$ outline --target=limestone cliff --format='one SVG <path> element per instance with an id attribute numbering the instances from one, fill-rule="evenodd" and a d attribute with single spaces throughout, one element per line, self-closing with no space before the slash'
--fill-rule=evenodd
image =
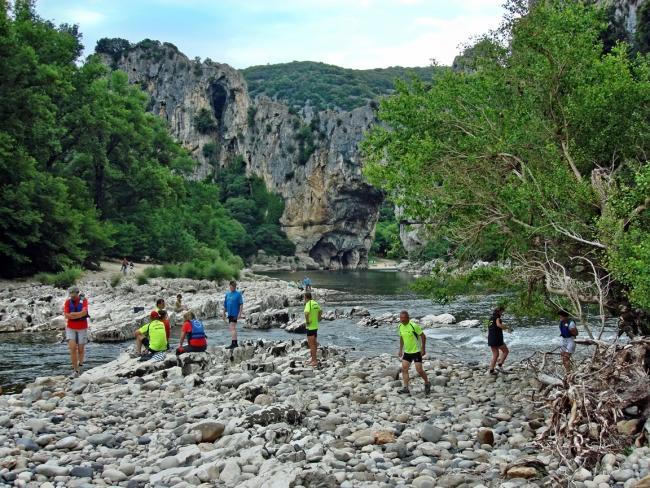
<path id="1" fill-rule="evenodd" d="M 167 120 L 172 134 L 200 161 L 194 177 L 203 178 L 212 174 L 215 167 L 222 166 L 238 157 L 243 157 L 248 171 L 263 178 L 270 190 L 282 195 L 285 201 L 285 211 L 281 220 L 284 230 L 297 247 L 297 254 L 314 259 L 319 265 L 335 269 L 366 267 L 368 253 L 374 234 L 381 194 L 363 180 L 358 145 L 365 131 L 375 118 L 370 106 L 347 112 L 324 111 L 316 114 L 307 108 L 300 113 L 291 113 L 288 107 L 264 97 L 251 101 L 243 77 L 230 66 L 209 61 L 191 61 L 171 44 L 146 41 L 111 57 L 106 56 L 106 62 L 126 72 L 131 82 L 138 84 L 151 95 L 151 110 Z M 196 116 L 201 116 L 203 123 L 197 123 Z"/>

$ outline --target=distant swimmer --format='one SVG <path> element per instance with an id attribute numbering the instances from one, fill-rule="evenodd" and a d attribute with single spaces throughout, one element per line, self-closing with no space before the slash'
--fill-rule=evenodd
<path id="1" fill-rule="evenodd" d="M 425 394 L 430 394 L 431 386 L 428 377 L 424 371 L 422 363 L 423 358 L 426 354 L 426 336 L 420 326 L 414 322 L 410 320 L 409 313 L 405 310 L 400 312 L 400 323 L 398 327 L 398 333 L 400 337 L 400 342 L 398 356 L 401 360 L 402 366 L 403 388 L 397 391 L 402 394 L 410 394 L 409 382 L 410 384 L 409 373 L 411 362 L 414 362 L 416 371 L 424 381 L 425 390 Z"/>
<path id="2" fill-rule="evenodd" d="M 502 371 L 504 363 L 509 353 L 509 350 L 504 341 L 503 334 L 504 330 L 510 331 L 510 329 L 502 320 L 502 315 L 505 308 L 504 306 L 498 306 L 493 312 L 490 320 L 490 324 L 488 330 L 488 345 L 490 346 L 492 353 L 492 359 L 490 365 L 489 374 L 496 375 L 495 368 L 497 366 L 499 371 Z"/>
<path id="3" fill-rule="evenodd" d="M 70 354 L 72 369 L 71 376 L 75 377 L 79 375 L 83 368 L 85 349 L 88 339 L 87 335 L 88 329 L 88 302 L 84 295 L 80 293 L 78 287 L 72 287 L 69 292 L 69 298 L 64 305 L 64 316 L 67 320 L 67 326 L 65 330 L 65 337 L 68 343 Z"/>

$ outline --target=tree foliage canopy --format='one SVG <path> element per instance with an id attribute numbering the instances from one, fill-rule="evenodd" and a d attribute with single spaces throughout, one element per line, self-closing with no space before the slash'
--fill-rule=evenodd
<path id="1" fill-rule="evenodd" d="M 148 257 L 163 261 L 183 261 L 208 256 L 212 260 L 225 259 L 234 264 L 231 250 L 247 257 L 261 247 L 271 247 L 279 243 L 270 238 L 251 239 L 250 246 L 240 244 L 258 223 L 263 234 L 267 225 L 275 225 L 275 237 L 282 200 L 264 193 L 266 215 L 259 221 L 247 221 L 248 232 L 234 215 L 235 207 L 224 204 L 218 186 L 211 182 L 190 182 L 184 177 L 196 165 L 186 151 L 171 138 L 163 121 L 146 110 L 149 97 L 129 82 L 125 73 L 111 70 L 93 55 L 80 65 L 76 64 L 83 47 L 76 26 L 56 26 L 37 17 L 30 1 L 16 1 L 11 15 L 5 3 L 0 11 L 0 228 L 0 253 L 3 276 L 25 275 L 44 270 L 58 270 L 75 265 L 96 263 L 104 256 L 129 256 L 134 259 Z M 113 54 L 124 48 L 124 42 L 104 42 L 102 49 Z M 288 252 L 291 244 L 283 241 L 278 252 Z"/>
<path id="2" fill-rule="evenodd" d="M 305 61 L 301 62 L 296 61 L 289 63 L 254 66 L 242 70 L 251 96 L 265 95 L 294 107 L 301 108 L 308 103 L 317 110 L 332 109 L 350 110 L 360 107 L 381 96 L 392 93 L 396 79 L 406 79 L 414 75 L 427 82 L 445 68 L 432 67 L 420 67 L 412 68 L 394 67 L 363 70 L 348 69 L 322 63 Z"/>
<path id="3" fill-rule="evenodd" d="M 647 155 L 650 148 L 650 62 L 646 56 L 631 56 L 627 44 L 621 43 L 608 52 L 603 48 L 604 12 L 580 2 L 537 2 L 530 11 L 518 10 L 505 24 L 504 31 L 482 38 L 472 51 L 471 62 L 460 71 L 444 71 L 432 86 L 416 81 L 398 83 L 396 94 L 382 101 L 378 115 L 384 123 L 373 128 L 364 145 L 369 161 L 365 172 L 372 183 L 383 188 L 408 218 L 429 223 L 433 237 L 451 240 L 457 253 L 471 248 L 477 256 L 491 248 L 500 250 L 502 257 L 516 257 L 531 288 L 542 287 L 549 296 L 560 294 L 588 303 L 595 300 L 599 284 L 604 286 L 609 307 L 628 299 L 637 305 L 650 309 L 650 222 Z"/>

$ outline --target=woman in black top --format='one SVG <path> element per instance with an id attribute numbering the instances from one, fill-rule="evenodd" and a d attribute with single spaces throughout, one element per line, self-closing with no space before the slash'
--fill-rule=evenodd
<path id="1" fill-rule="evenodd" d="M 488 330 L 488 345 L 490 346 L 492 353 L 492 358 L 489 373 L 491 374 L 495 374 L 495 366 L 498 364 L 499 369 L 502 369 L 504 363 L 508 355 L 509 351 L 508 347 L 505 345 L 503 337 L 503 330 L 509 330 L 508 326 L 503 323 L 501 318 L 504 310 L 504 306 L 500 306 L 493 311 Z M 501 358 L 499 358 L 499 352 L 501 352 Z"/>

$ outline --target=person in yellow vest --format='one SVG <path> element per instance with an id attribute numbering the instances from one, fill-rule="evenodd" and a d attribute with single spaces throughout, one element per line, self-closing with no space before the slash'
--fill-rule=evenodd
<path id="1" fill-rule="evenodd" d="M 398 355 L 401 359 L 403 380 L 403 388 L 398 391 L 401 394 L 410 394 L 409 383 L 409 369 L 412 361 L 414 362 L 416 371 L 424 381 L 425 390 L 425 394 L 429 394 L 431 389 L 431 385 L 422 365 L 422 360 L 426 353 L 426 336 L 419 325 L 410 320 L 409 313 L 405 310 L 400 312 L 400 323 L 398 327 L 398 333 L 400 337 L 400 343 Z"/>
<path id="2" fill-rule="evenodd" d="M 304 312 L 306 324 L 306 331 L 308 346 L 310 350 L 311 358 L 310 366 L 318 366 L 317 353 L 317 334 L 319 326 L 319 323 L 322 317 L 322 311 L 320 305 L 312 297 L 312 293 L 308 292 L 304 294 L 304 299 L 305 303 Z"/>
<path id="3" fill-rule="evenodd" d="M 136 346 L 136 354 L 140 356 L 143 344 L 147 348 L 148 352 L 153 354 L 166 351 L 168 347 L 167 337 L 165 325 L 161 320 L 160 312 L 153 310 L 150 315 L 151 321 L 141 327 L 135 332 Z"/>

